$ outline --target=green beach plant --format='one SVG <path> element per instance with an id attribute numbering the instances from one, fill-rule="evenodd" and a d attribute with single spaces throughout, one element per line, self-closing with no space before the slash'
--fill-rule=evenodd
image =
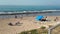
<path id="1" fill-rule="evenodd" d="M 41 29 L 45 29 L 46 27 L 45 26 L 41 26 Z"/>
<path id="2" fill-rule="evenodd" d="M 28 32 L 26 31 L 24 31 L 22 32 L 17 34 L 28 34 Z"/>
<path id="3" fill-rule="evenodd" d="M 48 30 L 46 29 L 44 28 L 46 27 L 41 27 L 44 29 L 38 28 L 40 29 L 35 29 L 27 31 L 24 31 L 18 34 L 48 34 Z"/>

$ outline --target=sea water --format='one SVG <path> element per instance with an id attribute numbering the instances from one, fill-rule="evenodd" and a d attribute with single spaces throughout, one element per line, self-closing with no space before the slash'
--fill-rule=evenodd
<path id="1" fill-rule="evenodd" d="M 0 8 L 0 13 L 2 11 L 7 12 L 12 11 L 10 12 L 20 11 L 18 12 L 25 11 L 36 11 L 47 10 L 60 10 L 60 6 L 11 6 L 5 5 L 1 5 Z"/>
<path id="2" fill-rule="evenodd" d="M 5 5 L 1 5 L 0 8 L 0 13 L 3 13 L 1 12 L 5 13 L 12 12 L 10 13 L 15 12 L 21 12 L 28 11 L 26 12 L 31 11 L 36 11 L 36 12 L 38 11 L 42 12 L 40 11 L 49 10 L 60 10 L 60 6 L 11 6 Z M 46 16 L 44 15 L 48 16 L 46 15 L 55 16 L 60 16 L 60 11 L 56 11 L 52 13 L 48 13 L 36 14 L 28 14 L 28 16 L 35 15 L 43 15 Z M 14 19 L 14 15 L 0 15 L 0 18 L 9 18 L 13 17 Z M 26 14 L 22 15 L 25 16 L 26 16 Z M 19 16 L 20 18 L 20 15 L 16 15 Z"/>

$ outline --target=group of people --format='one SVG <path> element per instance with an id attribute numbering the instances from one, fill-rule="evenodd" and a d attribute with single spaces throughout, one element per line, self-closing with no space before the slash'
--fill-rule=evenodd
<path id="1" fill-rule="evenodd" d="M 24 23 L 17 22 L 14 24 L 10 22 L 8 25 L 13 26 L 22 26 L 20 25 Z"/>
<path id="2" fill-rule="evenodd" d="M 54 21 L 58 21 L 60 19 L 57 17 L 55 17 Z M 43 21 L 47 21 L 47 15 L 46 17 L 41 20 Z"/>

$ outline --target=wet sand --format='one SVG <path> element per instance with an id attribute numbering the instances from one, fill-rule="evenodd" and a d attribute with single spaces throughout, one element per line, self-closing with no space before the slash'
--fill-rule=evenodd
<path id="1" fill-rule="evenodd" d="M 46 25 L 48 29 L 48 25 L 55 25 L 57 21 L 56 21 L 53 20 L 57 17 L 55 16 L 47 16 L 47 20 L 51 20 L 49 21 L 44 21 L 46 22 L 42 21 L 44 22 L 38 21 L 35 20 L 36 17 L 34 16 L 29 16 L 27 17 L 26 15 L 25 17 L 19 18 L 12 18 L 0 19 L 0 34 L 16 34 L 21 32 L 24 31 L 35 29 L 37 29 L 44 25 L 45 27 Z M 12 26 L 8 25 L 10 22 L 14 24 L 18 22 L 22 23 L 22 25 L 18 26 L 19 25 Z M 60 22 L 60 16 L 57 16 L 59 18 L 58 22 L 59 20 Z"/>

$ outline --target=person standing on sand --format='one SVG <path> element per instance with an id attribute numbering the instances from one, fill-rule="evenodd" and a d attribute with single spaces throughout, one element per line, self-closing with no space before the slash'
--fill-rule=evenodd
<path id="1" fill-rule="evenodd" d="M 17 18 L 16 14 L 15 17 L 16 18 Z"/>

